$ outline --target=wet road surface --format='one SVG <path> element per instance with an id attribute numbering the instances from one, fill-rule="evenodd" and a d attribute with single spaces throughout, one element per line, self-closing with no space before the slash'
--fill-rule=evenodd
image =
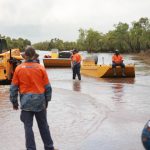
<path id="1" fill-rule="evenodd" d="M 144 125 L 150 117 L 150 99 L 149 101 L 150 93 L 149 91 L 150 87 L 150 67 L 147 65 L 139 61 L 133 60 L 132 57 L 128 55 L 124 57 L 131 63 L 135 63 L 136 67 L 136 78 L 110 79 L 91 78 L 86 76 L 82 76 L 82 81 L 72 80 L 72 74 L 71 69 L 47 69 L 48 74 L 53 88 L 53 96 L 48 108 L 48 120 L 55 146 L 61 150 L 133 150 L 144 150 L 144 149 L 141 143 L 140 135 Z M 1 150 L 25 150 L 24 132 L 23 125 L 20 120 L 20 111 L 13 111 L 9 99 L 9 86 L 0 86 L 0 142 Z M 37 126 L 37 125 L 35 120 L 33 129 L 35 133 L 35 137 L 37 145 L 37 150 L 43 150 L 43 146 Z M 105 63 L 110 63 L 110 55 L 104 54 L 99 56 L 99 63 L 101 63 L 101 57 L 105 57 Z"/>

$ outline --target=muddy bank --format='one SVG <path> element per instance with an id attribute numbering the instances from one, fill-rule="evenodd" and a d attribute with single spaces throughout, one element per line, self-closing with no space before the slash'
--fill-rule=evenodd
<path id="1" fill-rule="evenodd" d="M 134 58 L 138 60 L 142 60 L 144 63 L 149 64 L 150 64 L 150 50 L 145 51 L 147 52 L 141 51 L 140 53 L 136 54 L 135 54 Z"/>

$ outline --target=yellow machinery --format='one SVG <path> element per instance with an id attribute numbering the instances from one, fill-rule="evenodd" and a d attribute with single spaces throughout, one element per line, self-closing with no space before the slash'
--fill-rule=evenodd
<path id="1" fill-rule="evenodd" d="M 4 52 L 4 49 L 7 49 L 7 44 L 5 39 L 0 39 L 0 54 L 1 52 L 0 57 L 0 85 L 4 85 L 12 83 L 11 82 L 11 80 L 13 76 L 14 71 L 17 65 L 21 63 L 21 61 L 23 58 L 20 53 L 20 50 L 18 49 L 10 49 L 10 50 L 2 53 L 3 50 Z"/>
<path id="2" fill-rule="evenodd" d="M 71 59 L 67 58 L 54 58 L 56 59 L 52 58 L 44 58 L 43 61 L 45 67 L 71 67 Z"/>
<path id="3" fill-rule="evenodd" d="M 43 60 L 44 66 L 47 67 L 71 67 L 71 57 L 70 59 L 71 53 L 68 51 L 59 52 L 58 49 L 53 49 L 51 50 L 51 54 L 50 56 L 48 55 L 45 56 Z"/>
<path id="4" fill-rule="evenodd" d="M 58 58 L 59 54 L 58 49 L 52 49 L 51 52 L 51 58 L 56 59 L 54 58 Z"/>
<path id="5" fill-rule="evenodd" d="M 81 74 L 93 77 L 105 78 L 114 77 L 113 74 L 112 66 L 110 65 L 99 65 L 95 64 L 95 61 L 91 60 L 83 60 L 81 67 Z M 130 64 L 126 65 L 125 69 L 125 73 L 126 77 L 130 77 L 134 78 L 135 76 L 135 66 L 133 64 Z M 122 77 L 122 73 L 121 68 L 119 65 L 116 69 L 117 77 Z"/>

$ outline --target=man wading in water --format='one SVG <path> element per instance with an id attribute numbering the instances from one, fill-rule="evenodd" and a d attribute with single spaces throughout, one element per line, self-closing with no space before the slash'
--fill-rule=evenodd
<path id="1" fill-rule="evenodd" d="M 81 69 L 81 56 L 78 52 L 78 50 L 74 49 L 73 51 L 73 55 L 71 56 L 72 64 L 73 76 L 73 80 L 75 80 L 77 74 L 79 80 L 81 80 L 80 67 Z"/>
<path id="2" fill-rule="evenodd" d="M 25 50 L 24 59 L 25 57 L 25 62 L 19 65 L 15 70 L 14 74 L 10 88 L 10 101 L 12 102 L 14 110 L 18 110 L 18 91 L 20 95 L 21 113 L 21 117 L 20 115 L 21 120 L 24 124 L 25 133 L 26 145 L 26 149 L 29 150 L 36 150 L 36 146 L 34 138 L 34 133 L 32 129 L 33 123 L 33 117 L 35 116 L 38 126 L 44 145 L 44 149 L 47 150 L 54 150 L 53 143 L 50 133 L 49 127 L 47 121 L 47 110 L 48 103 L 51 99 L 52 88 L 51 88 L 45 68 L 34 60 L 34 59 L 36 55 L 35 49 L 31 47 L 27 47 Z"/>

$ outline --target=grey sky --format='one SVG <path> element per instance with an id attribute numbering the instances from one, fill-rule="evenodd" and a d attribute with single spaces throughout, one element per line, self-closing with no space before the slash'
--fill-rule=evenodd
<path id="1" fill-rule="evenodd" d="M 150 0 L 0 0 L 0 34 L 16 38 L 20 37 L 28 39 L 34 43 L 41 41 L 49 40 L 56 37 L 61 39 L 65 41 L 75 41 L 78 37 L 78 29 L 80 28 L 87 29 L 92 28 L 99 31 L 104 33 L 112 29 L 114 24 L 121 22 L 131 23 L 132 21 L 136 21 L 142 17 L 146 17 L 150 18 Z"/>

